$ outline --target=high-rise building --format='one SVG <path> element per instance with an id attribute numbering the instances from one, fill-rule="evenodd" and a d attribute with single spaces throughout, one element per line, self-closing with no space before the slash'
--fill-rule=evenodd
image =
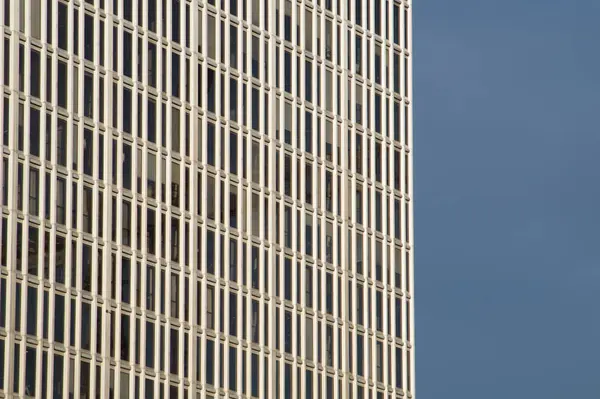
<path id="1" fill-rule="evenodd" d="M 0 397 L 75 398 L 414 398 L 412 170 L 411 0 L 3 0 L 0 9 L 3 37 L 0 43 L 2 93 L 0 97 L 1 144 L 0 305 Z"/>

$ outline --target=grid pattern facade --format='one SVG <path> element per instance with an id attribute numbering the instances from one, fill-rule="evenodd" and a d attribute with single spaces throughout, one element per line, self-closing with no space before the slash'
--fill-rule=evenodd
<path id="1" fill-rule="evenodd" d="M 0 397 L 77 398 L 370 398 L 414 397 L 411 25 L 412 2 L 392 0 L 3 0 L 0 10 L 2 63 L 0 197 Z"/>

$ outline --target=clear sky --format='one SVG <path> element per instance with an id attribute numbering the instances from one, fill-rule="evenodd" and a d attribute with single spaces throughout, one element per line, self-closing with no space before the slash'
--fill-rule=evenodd
<path id="1" fill-rule="evenodd" d="M 458 398 L 463 399 L 599 399 L 600 393 L 600 2 L 596 0 L 529 0 L 514 2 L 491 0 L 414 0 L 414 53 L 416 264 L 416 350 L 418 399 Z"/>

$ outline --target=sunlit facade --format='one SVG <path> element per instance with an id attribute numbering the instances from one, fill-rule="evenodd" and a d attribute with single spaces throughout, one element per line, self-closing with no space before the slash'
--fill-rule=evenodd
<path id="1" fill-rule="evenodd" d="M 414 398 L 412 119 L 411 1 L 390 0 L 3 0 L 0 15 L 3 31 L 0 112 L 2 161 L 0 165 L 0 397 L 77 398 Z"/>

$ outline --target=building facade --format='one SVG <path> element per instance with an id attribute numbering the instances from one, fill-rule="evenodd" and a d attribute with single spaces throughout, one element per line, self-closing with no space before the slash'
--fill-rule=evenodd
<path id="1" fill-rule="evenodd" d="M 0 10 L 2 63 L 0 197 L 0 397 L 77 398 L 414 398 L 412 119 L 411 0 L 3 0 Z"/>

